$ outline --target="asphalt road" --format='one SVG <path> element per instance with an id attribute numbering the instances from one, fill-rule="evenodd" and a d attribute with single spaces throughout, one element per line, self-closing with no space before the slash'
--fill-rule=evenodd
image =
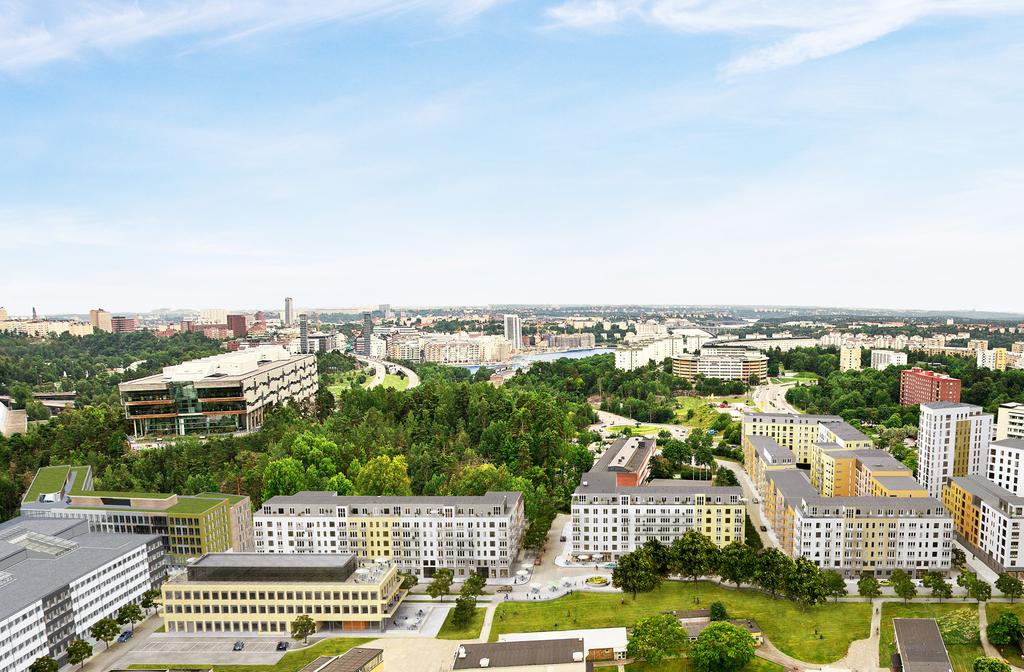
<path id="1" fill-rule="evenodd" d="M 764 412 L 791 413 L 800 413 L 797 409 L 788 403 L 785 398 L 786 392 L 796 383 L 780 384 L 773 384 L 769 383 L 755 388 L 752 396 L 756 406 Z"/>

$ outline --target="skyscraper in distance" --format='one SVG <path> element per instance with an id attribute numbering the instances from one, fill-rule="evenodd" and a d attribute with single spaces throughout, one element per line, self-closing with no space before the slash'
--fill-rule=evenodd
<path id="1" fill-rule="evenodd" d="M 511 341 L 513 351 L 521 350 L 522 345 L 522 337 L 521 320 L 519 316 L 515 314 L 504 314 L 504 338 Z"/>
<path id="2" fill-rule="evenodd" d="M 308 337 L 309 333 L 308 324 L 308 316 L 305 312 L 299 315 L 299 327 L 300 349 L 300 354 L 309 354 L 309 342 Z"/>
<path id="3" fill-rule="evenodd" d="M 372 314 L 368 311 L 363 313 L 363 325 L 361 347 L 362 345 L 362 355 L 368 357 L 372 356 L 372 347 L 371 343 L 373 328 Z"/>

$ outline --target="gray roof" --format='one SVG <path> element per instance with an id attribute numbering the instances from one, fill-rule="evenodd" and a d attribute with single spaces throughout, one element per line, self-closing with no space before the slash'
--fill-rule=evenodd
<path id="1" fill-rule="evenodd" d="M 383 649 L 356 647 L 339 656 L 321 656 L 315 659 L 300 670 L 300 672 L 361 672 L 363 668 L 383 654 Z"/>
<path id="2" fill-rule="evenodd" d="M 996 446 L 1020 450 L 1024 450 L 1024 439 L 1016 438 L 1008 438 L 997 441 L 994 441 L 990 444 Z"/>
<path id="3" fill-rule="evenodd" d="M 593 466 L 591 470 L 613 470 L 619 472 L 636 472 L 654 451 L 656 443 L 655 439 L 651 437 L 625 437 L 618 439 L 611 444 Z M 623 461 L 618 461 L 621 454 Z"/>
<path id="4" fill-rule="evenodd" d="M 806 472 L 794 468 L 770 472 L 767 477 L 775 483 L 776 488 L 785 500 L 795 508 L 801 508 L 801 502 L 811 506 L 842 511 L 849 508 L 886 510 L 895 509 L 925 513 L 929 515 L 947 517 L 949 514 L 938 499 L 931 497 L 898 497 L 850 496 L 828 497 L 823 496 L 811 485 Z M 841 514 L 819 513 L 823 516 Z"/>
<path id="5" fill-rule="evenodd" d="M 331 491 L 302 491 L 292 495 L 278 495 L 264 502 L 263 507 L 299 507 L 315 505 L 336 506 L 367 506 L 371 505 L 406 506 L 451 506 L 460 507 L 483 506 L 489 507 L 505 505 L 513 508 L 522 496 L 519 491 L 490 491 L 481 496 L 343 496 Z"/>
<path id="6" fill-rule="evenodd" d="M 538 666 L 543 667 L 574 662 L 574 653 L 581 653 L 580 666 L 584 667 L 585 649 L 584 640 L 579 638 L 472 644 L 462 644 L 455 658 L 453 670 L 474 669 L 481 669 L 480 660 L 488 659 L 490 668 Z M 463 650 L 466 657 L 461 656 Z"/>
<path id="7" fill-rule="evenodd" d="M 978 410 L 982 410 L 982 407 L 970 404 L 945 401 L 936 401 L 932 402 L 920 403 L 921 408 L 924 408 L 932 410 L 940 410 L 961 407 L 965 409 Z"/>
<path id="8" fill-rule="evenodd" d="M 904 672 L 951 672 L 953 668 L 935 619 L 922 618 L 894 618 L 893 623 L 897 647 Z"/>
<path id="9" fill-rule="evenodd" d="M 357 556 L 349 553 L 293 554 L 240 553 L 233 552 L 229 553 L 208 553 L 192 563 L 190 567 L 242 568 L 265 567 L 269 568 L 294 567 L 298 568 L 309 567 L 334 567 L 343 566 Z"/>
<path id="10" fill-rule="evenodd" d="M 860 441 L 869 439 L 865 434 L 848 423 L 841 419 L 822 421 L 831 432 L 844 441 L 849 441 L 856 440 Z"/>
<path id="11" fill-rule="evenodd" d="M 348 581 L 356 570 L 357 563 L 356 556 L 350 553 L 285 554 L 241 553 L 210 553 L 202 557 L 187 567 L 187 581 L 199 583 L 248 582 L 340 583 Z"/>
<path id="12" fill-rule="evenodd" d="M 158 535 L 99 533 L 89 532 L 89 522 L 76 519 L 54 519 L 18 517 L 0 525 L 0 571 L 9 576 L 7 582 L 0 582 L 0 620 L 6 618 L 91 572 L 139 547 L 160 539 Z M 18 539 L 24 531 L 72 542 L 70 549 L 58 555 L 29 549 L 12 540 Z"/>
<path id="13" fill-rule="evenodd" d="M 1024 497 L 1018 496 L 1012 492 L 979 475 L 966 475 L 949 478 L 951 482 L 957 485 L 972 495 L 987 503 L 993 508 L 1005 511 L 1007 506 L 1024 506 Z"/>
<path id="14" fill-rule="evenodd" d="M 750 442 L 754 449 L 756 454 L 760 456 L 762 460 L 771 464 L 780 464 L 795 463 L 795 455 L 792 450 L 780 445 L 774 438 L 762 435 L 747 435 L 746 439 Z"/>

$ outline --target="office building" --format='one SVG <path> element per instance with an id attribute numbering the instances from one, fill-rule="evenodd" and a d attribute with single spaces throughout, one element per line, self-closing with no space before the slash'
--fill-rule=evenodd
<path id="1" fill-rule="evenodd" d="M 229 314 L 227 317 L 227 327 L 234 338 L 242 338 L 248 333 L 249 325 L 249 316 L 242 314 Z"/>
<path id="2" fill-rule="evenodd" d="M 360 563 L 353 554 L 311 554 L 285 558 L 273 555 L 250 553 L 215 553 L 205 555 L 189 565 L 185 571 L 162 585 L 163 619 L 167 633 L 216 633 L 287 636 L 292 622 L 300 615 L 307 615 L 314 621 L 318 632 L 358 633 L 383 631 L 406 595 L 397 567 L 389 563 Z"/>
<path id="3" fill-rule="evenodd" d="M 254 518 L 256 549 L 259 553 L 295 554 L 324 553 L 353 553 L 364 559 L 383 559 L 394 563 L 403 571 L 429 579 L 438 568 L 450 568 L 457 579 L 476 573 L 487 578 L 509 578 L 515 575 L 525 526 L 522 497 L 520 492 L 490 492 L 478 497 L 363 497 L 341 496 L 333 492 L 301 492 L 292 496 L 276 496 L 265 502 Z"/>
<path id="4" fill-rule="evenodd" d="M 226 325 L 228 313 L 226 309 L 221 309 L 210 308 L 200 310 L 198 324 L 211 325 Z"/>
<path id="5" fill-rule="evenodd" d="M 976 361 L 977 367 L 987 369 L 1001 371 L 1005 371 L 1008 366 L 1008 354 L 1006 348 L 996 348 L 994 349 L 980 349 L 976 351 Z"/>
<path id="6" fill-rule="evenodd" d="M 1017 402 L 1008 402 L 1000 405 L 997 411 L 997 416 L 995 434 L 996 440 L 1001 440 L 1009 438 L 1015 438 L 1024 439 L 1024 404 Z"/>
<path id="7" fill-rule="evenodd" d="M 138 321 L 134 318 L 123 316 L 114 316 L 110 318 L 111 320 L 111 326 L 113 333 L 126 333 L 133 332 L 138 330 Z"/>
<path id="8" fill-rule="evenodd" d="M 245 496 L 216 493 L 204 493 L 190 496 L 161 493 L 146 493 L 94 490 L 90 466 L 45 466 L 38 471 L 21 504 L 21 515 L 30 518 L 72 519 L 87 521 L 94 532 L 156 534 L 162 539 L 168 564 L 179 566 L 205 553 L 224 551 L 252 551 L 254 547 L 253 523 L 250 499 Z"/>
<path id="9" fill-rule="evenodd" d="M 890 669 L 896 672 L 953 672 L 954 668 L 945 646 L 942 636 L 935 619 L 927 619 L 893 618 L 896 652 L 892 657 Z"/>
<path id="10" fill-rule="evenodd" d="M 160 537 L 147 534 L 112 534 L 92 532 L 84 521 L 44 520 L 18 517 L 0 525 L 0 670 L 7 672 L 26 672 L 37 657 L 50 656 L 60 665 L 67 664 L 67 646 L 76 639 L 92 640 L 88 630 L 100 619 L 113 616 L 123 605 L 139 602 L 146 591 L 156 588 L 167 576 Z"/>
<path id="11" fill-rule="evenodd" d="M 871 368 L 878 370 L 884 370 L 890 366 L 905 366 L 908 362 L 908 358 L 907 353 L 888 350 L 871 350 Z"/>
<path id="12" fill-rule="evenodd" d="M 667 545 L 693 528 L 704 534 L 720 547 L 744 539 L 745 508 L 740 487 L 715 487 L 709 482 L 660 479 L 647 481 L 655 445 L 654 440 L 634 437 L 612 444 L 583 477 L 572 498 L 572 554 L 579 559 L 598 562 L 614 561 L 623 555 L 637 549 L 650 539 L 656 539 Z"/>
<path id="13" fill-rule="evenodd" d="M 738 380 L 746 382 L 752 378 L 762 381 L 767 381 L 768 357 L 758 352 L 739 348 L 715 348 L 705 347 L 699 355 L 685 353 L 672 358 L 673 375 L 692 381 L 699 376 L 724 380 Z"/>
<path id="14" fill-rule="evenodd" d="M 283 326 L 288 327 L 292 326 L 294 319 L 294 302 L 292 297 L 285 297 L 285 306 L 283 316 Z"/>
<path id="15" fill-rule="evenodd" d="M 957 539 L 967 548 L 996 572 L 1007 572 L 1019 575 L 1024 571 L 1024 559 L 1022 555 L 1021 540 L 1024 529 L 1024 498 L 998 485 L 979 475 L 967 475 L 951 477 L 943 490 L 943 502 L 953 516 Z"/>
<path id="16" fill-rule="evenodd" d="M 362 347 L 359 353 L 366 357 L 373 357 L 372 342 L 373 327 L 372 314 L 369 312 L 363 312 L 361 343 Z"/>
<path id="17" fill-rule="evenodd" d="M 861 347 L 841 347 L 839 365 L 840 371 L 861 370 Z"/>
<path id="18" fill-rule="evenodd" d="M 587 672 L 592 669 L 592 663 L 586 662 L 586 648 L 583 638 L 563 638 L 487 643 L 468 643 L 460 646 L 450 669 L 454 672 L 458 670 L 478 670 L 482 668 L 500 670 L 511 672 Z"/>
<path id="19" fill-rule="evenodd" d="M 900 400 L 902 405 L 909 406 L 932 402 L 943 402 L 960 403 L 961 381 L 946 374 L 921 369 L 917 367 L 900 371 Z"/>
<path id="20" fill-rule="evenodd" d="M 984 413 L 981 407 L 965 404 L 946 402 L 921 403 L 918 439 L 918 478 L 928 491 L 931 497 L 940 497 L 947 478 L 972 474 L 984 475 L 992 430 L 992 415 Z"/>
<path id="21" fill-rule="evenodd" d="M 179 365 L 164 367 L 162 373 L 118 384 L 126 416 L 134 436 L 163 435 L 202 435 L 256 430 L 263 424 L 265 413 L 272 405 L 303 402 L 315 396 L 318 385 L 316 357 L 311 355 L 292 355 L 282 346 L 262 346 L 190 361 Z"/>
<path id="22" fill-rule="evenodd" d="M 89 322 L 96 330 L 111 333 L 113 332 L 112 319 L 111 315 L 108 311 L 101 309 L 94 309 L 90 311 Z"/>
<path id="23" fill-rule="evenodd" d="M 520 316 L 515 314 L 504 314 L 504 338 L 512 343 L 512 347 L 513 351 L 521 350 L 523 345 L 522 336 L 522 329 Z"/>

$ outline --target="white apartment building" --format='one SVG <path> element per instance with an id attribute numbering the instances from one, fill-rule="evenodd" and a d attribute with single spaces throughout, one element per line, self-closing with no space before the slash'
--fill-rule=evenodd
<path id="1" fill-rule="evenodd" d="M 943 501 L 954 517 L 957 537 L 961 543 L 996 572 L 1008 572 L 1019 576 L 1024 574 L 1024 550 L 1021 545 L 1024 529 L 1024 497 L 1015 494 L 978 475 L 952 477 L 945 490 Z"/>
<path id="2" fill-rule="evenodd" d="M 984 474 L 992 430 L 993 415 L 984 413 L 981 407 L 968 404 L 945 402 L 921 403 L 918 442 L 918 479 L 925 487 L 931 497 L 940 498 L 947 478 L 972 474 Z"/>
<path id="3" fill-rule="evenodd" d="M 615 352 L 616 368 L 623 370 L 632 370 L 643 367 L 652 362 L 660 362 L 665 359 L 700 350 L 713 336 L 707 332 L 697 329 L 678 329 L 669 335 L 641 336 L 628 335 L 617 347 Z"/>
<path id="4" fill-rule="evenodd" d="M 1021 470 L 1024 465 L 1024 439 L 1010 438 L 992 442 L 989 446 L 986 469 L 987 478 L 996 485 L 1007 490 L 1017 496 L 1024 496 L 1024 474 Z"/>
<path id="5" fill-rule="evenodd" d="M 25 672 L 37 657 L 50 656 L 62 664 L 66 662 L 68 645 L 75 639 L 91 640 L 89 630 L 98 620 L 113 615 L 124 605 L 138 602 L 146 591 L 158 587 L 166 575 L 162 543 L 158 535 L 91 533 L 86 521 L 17 518 L 0 525 L 0 669 L 4 672 Z"/>
<path id="6" fill-rule="evenodd" d="M 976 350 L 976 363 L 978 368 L 983 368 L 993 370 L 1005 371 L 1008 367 L 1009 361 L 1009 353 L 1005 348 L 985 349 L 980 348 Z"/>
<path id="7" fill-rule="evenodd" d="M 888 350 L 879 350 L 871 350 L 871 368 L 878 370 L 884 370 L 890 366 L 905 366 L 908 362 L 908 358 L 907 353 Z"/>
<path id="8" fill-rule="evenodd" d="M 525 526 L 522 497 L 520 492 L 489 492 L 482 496 L 450 497 L 373 497 L 341 496 L 333 492 L 305 491 L 292 496 L 276 496 L 267 501 L 254 515 L 256 549 L 257 553 L 353 553 L 364 559 L 387 560 L 397 564 L 401 570 L 429 579 L 438 568 L 450 568 L 458 579 L 476 573 L 491 579 L 514 577 Z"/>
<path id="9" fill-rule="evenodd" d="M 1000 440 L 1011 438 L 1019 438 L 1024 439 L 1024 404 L 1016 402 L 1011 402 L 1000 405 L 997 414 L 995 433 L 995 439 Z"/>
<path id="10" fill-rule="evenodd" d="M 504 314 L 504 336 L 506 340 L 510 342 L 513 351 L 517 351 L 522 349 L 522 329 L 520 316 L 515 314 Z"/>
<path id="11" fill-rule="evenodd" d="M 198 323 L 203 324 L 221 325 L 227 323 L 228 310 L 224 309 L 209 308 L 200 310 Z"/>

